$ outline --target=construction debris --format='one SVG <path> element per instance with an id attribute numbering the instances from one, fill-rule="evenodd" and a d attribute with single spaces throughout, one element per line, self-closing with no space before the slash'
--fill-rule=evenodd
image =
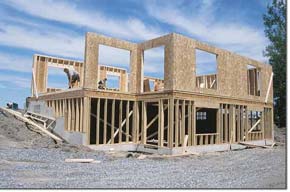
<path id="1" fill-rule="evenodd" d="M 268 148 L 272 148 L 273 146 L 274 145 L 268 146 L 264 145 L 250 144 L 252 143 L 239 142 L 239 144 L 244 145 L 250 147 L 255 147 Z"/>
<path id="2" fill-rule="evenodd" d="M 70 163 L 100 163 L 100 161 L 97 161 L 93 159 L 65 159 L 65 162 Z"/>
<path id="3" fill-rule="evenodd" d="M 0 108 L 1 110 L 9 113 L 15 116 L 22 121 L 31 125 L 39 129 L 39 130 L 55 140 L 60 142 L 64 141 L 61 138 L 55 135 L 39 125 L 25 117 L 19 112 L 9 109 L 8 109 L 1 107 Z"/>

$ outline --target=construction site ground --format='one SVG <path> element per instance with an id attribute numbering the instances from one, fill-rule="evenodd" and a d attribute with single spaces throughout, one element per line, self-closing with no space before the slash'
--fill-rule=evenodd
<path id="1" fill-rule="evenodd" d="M 33 131 L 22 122 L 17 120 L 12 115 L 0 113 L 0 188 L 286 188 L 286 150 L 285 141 L 286 133 L 285 128 L 275 128 L 275 138 L 279 145 L 272 148 L 254 148 L 235 151 L 230 151 L 178 157 L 161 157 L 163 156 L 126 152 L 100 152 L 94 151 L 83 146 L 78 146 L 66 144 L 56 144 L 53 140 L 46 136 Z M 64 161 L 69 158 L 87 158 L 94 159 L 98 162 L 92 163 L 69 163 Z"/>

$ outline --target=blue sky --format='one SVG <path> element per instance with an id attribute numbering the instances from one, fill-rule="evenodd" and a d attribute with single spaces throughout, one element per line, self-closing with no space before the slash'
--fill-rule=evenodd
<path id="1" fill-rule="evenodd" d="M 262 52 L 269 41 L 265 38 L 262 16 L 266 11 L 266 6 L 272 0 L 198 0 L 161 1 L 112 0 L 34 0 L 1 0 L 0 5 L 0 106 L 9 101 L 16 101 L 22 108 L 26 97 L 30 95 L 32 57 L 35 53 L 80 60 L 84 60 L 84 36 L 87 31 L 94 32 L 135 42 L 140 42 L 173 32 L 179 33 L 237 53 L 267 63 L 267 58 L 263 57 Z M 163 49 L 148 52 L 148 66 L 145 61 L 145 73 L 154 76 L 158 76 L 162 68 Z M 116 53 L 114 57 L 106 56 L 100 59 L 100 63 L 116 65 L 127 68 L 128 60 L 128 53 Z M 65 84 L 65 80 L 60 72 L 55 73 L 51 71 L 49 85 L 57 87 L 61 87 Z M 104 47 L 103 54 L 108 53 L 111 49 Z"/>

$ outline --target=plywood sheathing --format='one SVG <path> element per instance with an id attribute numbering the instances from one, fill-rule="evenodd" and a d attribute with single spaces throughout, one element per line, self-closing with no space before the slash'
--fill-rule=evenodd
<path id="1" fill-rule="evenodd" d="M 130 80 L 129 78 L 130 83 L 129 92 L 134 92 L 135 89 L 136 91 L 136 77 L 137 71 L 136 73 L 137 67 L 137 44 L 109 37 L 106 37 L 102 35 L 96 35 L 98 34 L 88 32 L 86 35 L 85 48 L 85 63 L 84 72 L 85 76 L 84 81 L 84 88 L 86 88 L 97 89 L 98 73 L 98 63 L 99 45 L 104 45 L 113 47 L 130 51 L 130 75 Z"/>
<path id="2" fill-rule="evenodd" d="M 162 46 L 164 46 L 164 90 L 172 90 L 174 89 L 173 84 L 174 86 L 174 67 L 173 63 L 174 57 L 173 33 L 157 38 L 138 44 L 138 53 L 139 51 L 138 58 L 139 63 L 138 67 L 140 67 L 138 71 L 138 75 L 141 77 L 137 79 L 139 85 L 142 85 L 144 67 L 142 62 L 144 55 L 144 51 L 149 49 L 156 48 Z M 139 89 L 138 93 L 142 91 Z"/>

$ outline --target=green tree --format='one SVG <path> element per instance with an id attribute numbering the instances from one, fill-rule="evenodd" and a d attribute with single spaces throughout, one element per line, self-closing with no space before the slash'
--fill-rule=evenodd
<path id="1" fill-rule="evenodd" d="M 272 66 L 274 75 L 273 83 L 274 93 L 274 120 L 276 124 L 280 127 L 286 126 L 286 73 L 287 59 L 286 61 L 287 53 L 287 45 L 286 41 L 287 37 L 286 24 L 286 15 L 287 13 L 285 0 L 273 0 L 272 4 L 267 6 L 267 13 L 263 17 L 266 37 L 269 39 L 270 43 L 266 48 L 264 54 L 266 56 L 269 58 L 269 62 Z"/>

